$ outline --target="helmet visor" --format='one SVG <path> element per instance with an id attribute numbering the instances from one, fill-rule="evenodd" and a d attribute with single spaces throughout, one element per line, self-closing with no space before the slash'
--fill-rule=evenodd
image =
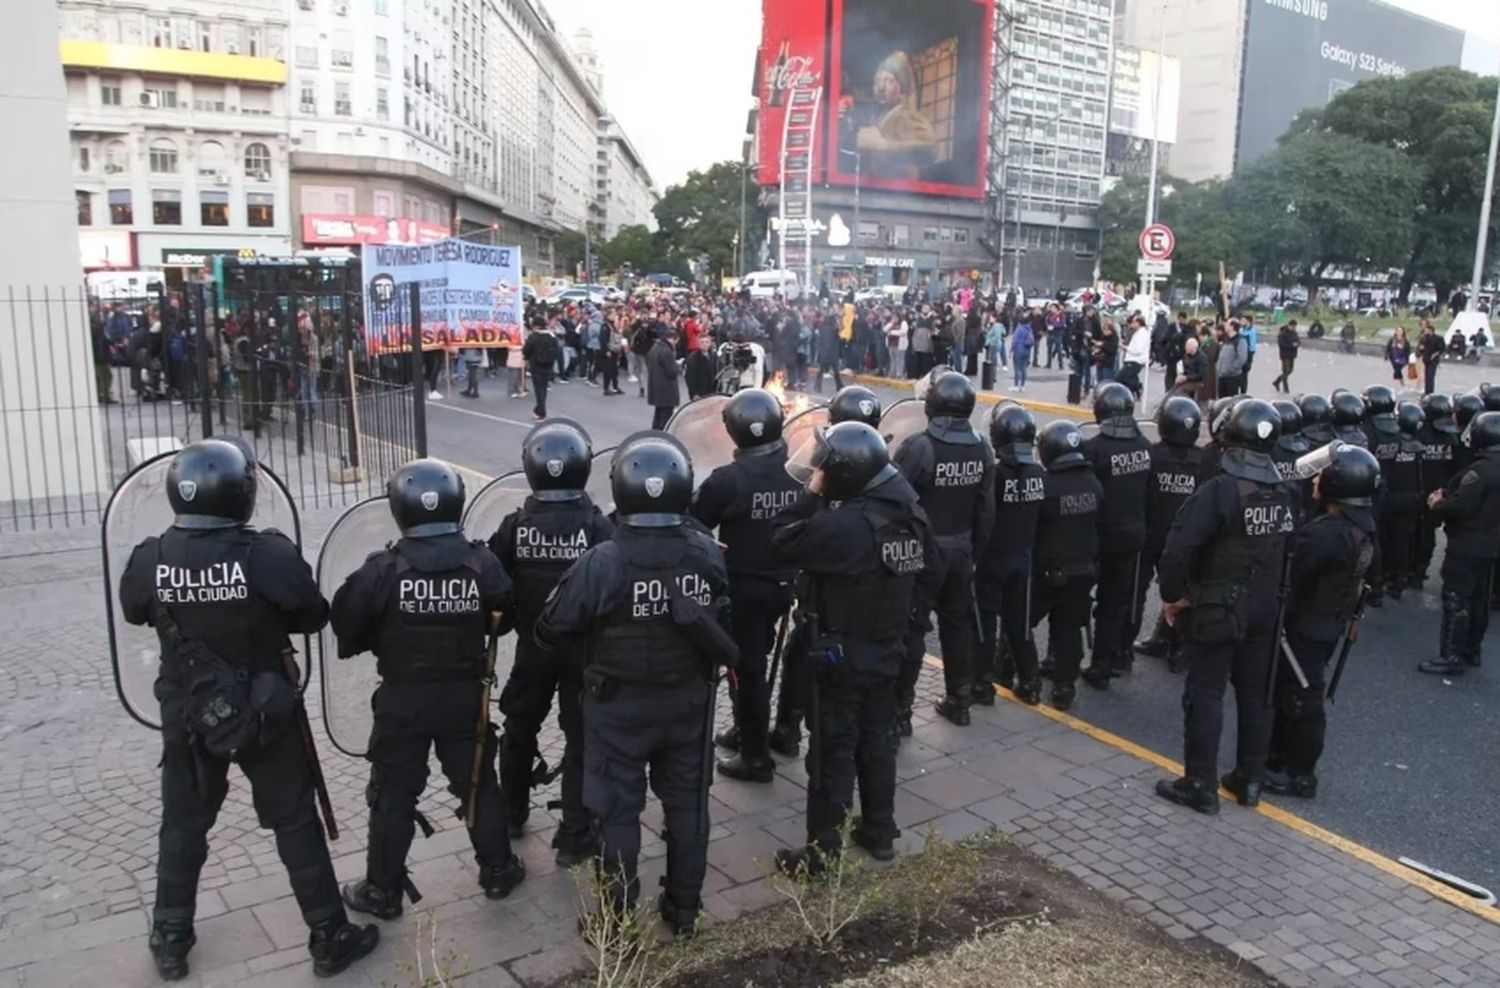
<path id="1" fill-rule="evenodd" d="M 1347 445 L 1341 441 L 1336 440 L 1311 451 L 1298 458 L 1293 465 L 1298 479 L 1307 480 L 1320 474 L 1334 459 L 1338 452 Z"/>
<path id="2" fill-rule="evenodd" d="M 788 475 L 804 488 L 808 487 L 814 475 L 827 459 L 829 448 L 825 437 L 828 426 L 818 426 L 813 430 L 813 434 L 808 438 L 789 456 L 785 468 Z"/>

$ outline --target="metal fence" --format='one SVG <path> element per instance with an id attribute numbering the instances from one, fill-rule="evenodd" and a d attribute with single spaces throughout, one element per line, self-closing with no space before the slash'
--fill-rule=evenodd
<path id="1" fill-rule="evenodd" d="M 191 284 L 143 298 L 98 298 L 81 289 L 8 289 L 0 310 L 0 531 L 78 526 L 96 522 L 115 485 L 139 463 L 205 436 L 239 436 L 253 448 L 258 459 L 278 473 L 302 507 L 344 505 L 376 493 L 399 465 L 426 452 L 423 355 L 411 346 L 420 336 L 420 301 L 414 286 L 403 286 L 368 327 L 357 294 L 293 292 L 221 299 L 213 284 Z"/>

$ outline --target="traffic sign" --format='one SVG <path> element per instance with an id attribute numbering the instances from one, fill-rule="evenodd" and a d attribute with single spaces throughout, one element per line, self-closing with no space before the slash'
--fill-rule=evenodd
<path id="1" fill-rule="evenodd" d="M 1139 242 L 1142 257 L 1153 260 L 1165 260 L 1171 257 L 1175 248 L 1175 236 L 1169 227 L 1160 223 L 1153 223 L 1145 228 L 1140 235 Z"/>
<path id="2" fill-rule="evenodd" d="M 1137 269 L 1138 275 L 1157 277 L 1171 276 L 1172 268 L 1172 262 L 1168 260 L 1163 260 L 1147 258 L 1138 259 Z"/>

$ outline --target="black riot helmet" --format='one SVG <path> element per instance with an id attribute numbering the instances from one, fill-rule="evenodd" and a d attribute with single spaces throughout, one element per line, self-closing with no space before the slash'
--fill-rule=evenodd
<path id="1" fill-rule="evenodd" d="M 466 495 L 463 479 L 456 469 L 437 459 L 425 458 L 412 461 L 395 472 L 387 483 L 387 493 L 393 518 L 404 537 L 416 539 L 430 538 L 462 532 L 461 523 Z"/>
<path id="2" fill-rule="evenodd" d="M 1378 460 L 1368 449 L 1341 443 L 1332 451 L 1330 461 L 1317 476 L 1317 493 L 1320 500 L 1359 507 L 1370 507 L 1380 485 L 1381 472 Z"/>
<path id="3" fill-rule="evenodd" d="M 1477 452 L 1500 447 L 1500 412 L 1485 411 L 1475 416 L 1466 429 L 1464 435 L 1464 442 L 1472 450 Z"/>
<path id="4" fill-rule="evenodd" d="M 1056 420 L 1043 427 L 1038 437 L 1037 446 L 1041 463 L 1048 471 L 1053 472 L 1073 466 L 1084 465 L 1088 462 L 1081 449 L 1083 438 L 1076 424 L 1067 420 Z"/>
<path id="5" fill-rule="evenodd" d="M 938 374 L 932 381 L 924 399 L 924 410 L 929 420 L 941 417 L 968 419 L 976 404 L 976 391 L 972 382 L 967 376 L 951 370 Z"/>
<path id="6" fill-rule="evenodd" d="M 174 527 L 185 529 L 214 529 L 235 527 L 247 523 L 253 514 L 257 489 L 257 469 L 255 460 L 238 445 L 221 440 L 205 439 L 187 445 L 174 456 L 167 473 L 167 494 L 175 516 Z"/>
<path id="7" fill-rule="evenodd" d="M 1202 415 L 1197 403 L 1188 397 L 1179 395 L 1168 398 L 1157 411 L 1156 420 L 1158 431 L 1163 441 L 1169 445 L 1183 447 L 1190 447 L 1196 444 L 1201 433 Z"/>
<path id="8" fill-rule="evenodd" d="M 1266 401 L 1251 398 L 1237 403 L 1233 406 L 1221 431 L 1221 438 L 1226 446 L 1256 452 L 1267 453 L 1275 446 L 1281 430 L 1280 418 L 1275 408 Z"/>
<path id="9" fill-rule="evenodd" d="M 1500 411 L 1500 385 L 1488 383 L 1483 383 L 1475 390 L 1483 404 L 1486 411 Z"/>
<path id="10" fill-rule="evenodd" d="M 1359 395 L 1344 389 L 1338 389 L 1331 396 L 1331 420 L 1334 427 L 1357 428 L 1362 424 L 1365 416 L 1365 404 Z"/>
<path id="11" fill-rule="evenodd" d="M 748 388 L 737 391 L 723 407 L 722 420 L 730 437 L 738 449 L 748 449 L 773 444 L 781 439 L 784 421 L 783 409 L 777 398 L 768 391 L 760 388 Z"/>
<path id="12" fill-rule="evenodd" d="M 1331 424 L 1331 407 L 1329 401 L 1324 396 L 1314 393 L 1301 395 L 1297 402 L 1301 415 L 1303 428 L 1318 426 L 1325 426 Z"/>
<path id="13" fill-rule="evenodd" d="M 1477 394 L 1469 393 L 1454 395 L 1453 401 L 1456 431 L 1461 434 L 1466 430 L 1473 418 L 1485 410 L 1483 401 Z"/>
<path id="14" fill-rule="evenodd" d="M 1210 438 L 1216 442 L 1222 442 L 1222 431 L 1228 420 L 1228 416 L 1231 409 L 1240 402 L 1247 400 L 1247 396 L 1242 395 L 1215 399 L 1210 401 L 1208 419 Z"/>
<path id="15" fill-rule="evenodd" d="M 1271 402 L 1272 406 L 1277 412 L 1281 425 L 1281 436 L 1286 437 L 1301 434 L 1303 422 L 1300 406 L 1296 403 L 1288 399 L 1278 399 Z"/>
<path id="16" fill-rule="evenodd" d="M 1396 419 L 1399 429 L 1405 434 L 1415 436 L 1422 427 L 1425 421 L 1425 415 L 1420 405 L 1411 401 L 1403 401 L 1398 403 L 1396 414 Z"/>
<path id="17" fill-rule="evenodd" d="M 1134 397 L 1125 385 L 1112 381 L 1098 388 L 1095 394 L 1093 409 L 1095 420 L 1099 425 L 1101 434 L 1109 437 L 1126 439 L 1133 438 L 1140 432 L 1134 418 Z"/>
<path id="18" fill-rule="evenodd" d="M 822 470 L 823 480 L 820 496 L 829 500 L 848 500 L 888 481 L 899 472 L 890 461 L 890 454 L 884 439 L 874 428 L 862 422 L 849 421 L 815 428 L 813 436 L 792 455 L 786 466 L 787 473 L 800 484 L 807 485 L 818 471 Z"/>
<path id="19" fill-rule="evenodd" d="M 593 453 L 590 437 L 580 425 L 570 419 L 554 418 L 535 425 L 522 442 L 521 462 L 529 485 L 537 498 L 544 501 L 576 500 L 580 497 L 589 479 Z"/>
<path id="20" fill-rule="evenodd" d="M 995 407 L 990 415 L 989 430 L 992 446 L 999 457 L 1020 463 L 1035 463 L 1034 447 L 1037 434 L 1036 422 L 1030 411 L 1013 402 L 1003 402 Z"/>
<path id="21" fill-rule="evenodd" d="M 1396 398 L 1391 388 L 1385 385 L 1372 385 L 1364 389 L 1363 397 L 1365 417 L 1372 419 L 1377 416 L 1394 414 L 1396 406 Z"/>
<path id="22" fill-rule="evenodd" d="M 618 517 L 623 525 L 640 528 L 661 528 L 681 525 L 690 505 L 693 488 L 693 473 L 689 454 L 678 440 L 663 432 L 647 431 L 634 434 L 621 443 L 611 459 L 611 487 Z"/>
<path id="23" fill-rule="evenodd" d="M 1454 415 L 1454 406 L 1452 398 L 1448 395 L 1440 393 L 1433 393 L 1422 396 L 1420 403 L 1426 421 L 1435 431 L 1451 435 L 1457 434 L 1458 428 Z"/>
<path id="24" fill-rule="evenodd" d="M 882 405 L 877 395 L 871 389 L 858 385 L 849 385 L 839 390 L 833 397 L 828 406 L 829 424 L 837 424 L 847 421 L 860 421 L 878 429 L 882 411 Z"/>

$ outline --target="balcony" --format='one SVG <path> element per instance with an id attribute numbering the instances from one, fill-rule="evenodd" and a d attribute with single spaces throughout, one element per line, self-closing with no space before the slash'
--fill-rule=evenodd
<path id="1" fill-rule="evenodd" d="M 64 68 L 80 68 L 144 73 L 159 76 L 179 76 L 284 85 L 287 79 L 287 68 L 281 61 L 267 58 L 82 40 L 62 39 L 59 45 L 61 61 Z"/>

